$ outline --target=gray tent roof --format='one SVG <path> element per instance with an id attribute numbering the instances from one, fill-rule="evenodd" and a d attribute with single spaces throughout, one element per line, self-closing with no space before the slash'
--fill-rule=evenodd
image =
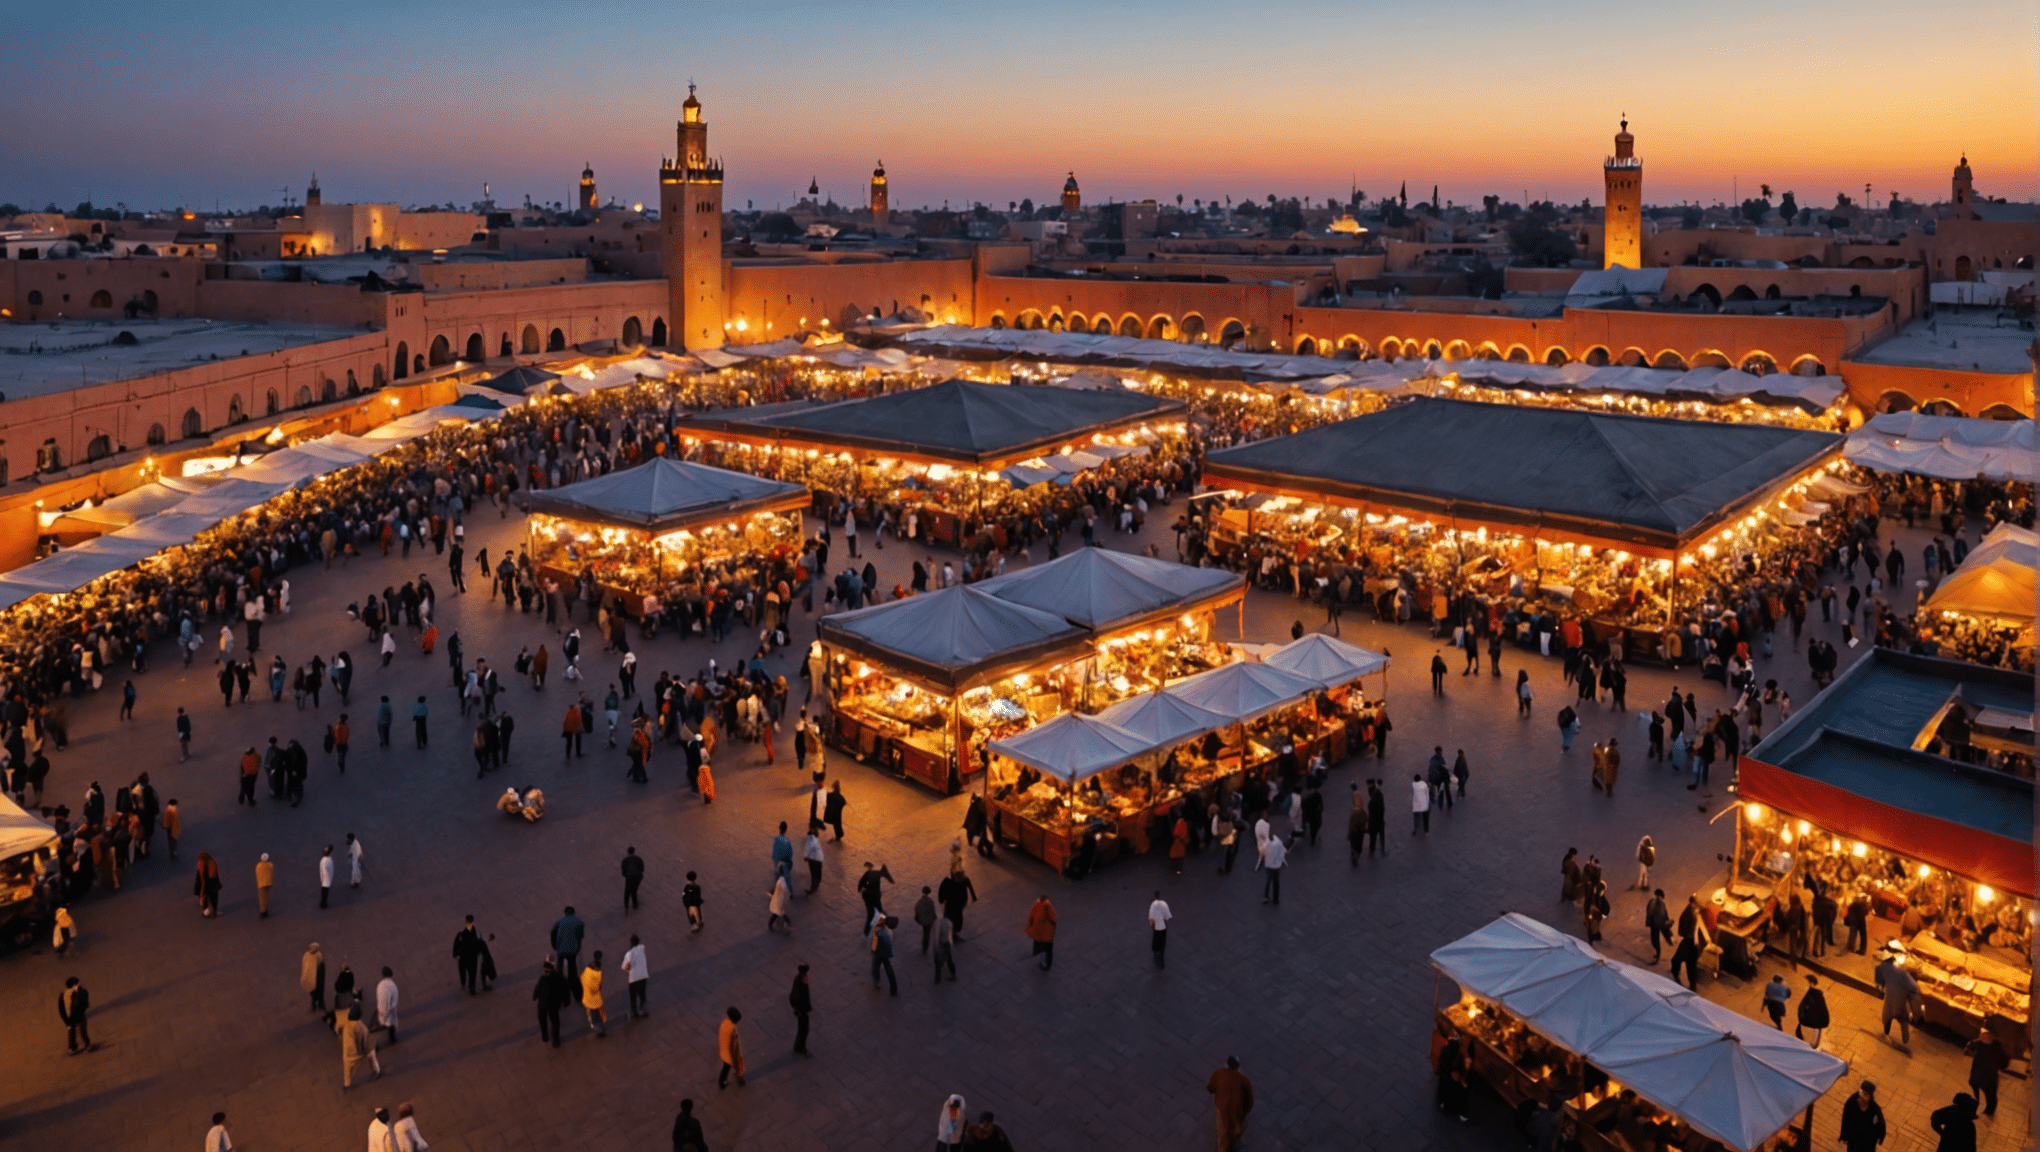
<path id="1" fill-rule="evenodd" d="M 762 510 L 803 506 L 809 501 L 805 487 L 691 462 L 660 458 L 635 467 L 556 488 L 532 491 L 529 495 L 529 509 L 565 518 L 657 533 Z"/>
<path id="2" fill-rule="evenodd" d="M 988 466 L 1027 458 L 1089 435 L 1110 431 L 1183 411 L 1181 402 L 1129 392 L 1090 392 L 1022 385 L 998 385 L 953 379 L 930 387 L 837 404 L 791 408 L 780 406 L 768 414 L 755 409 L 734 415 L 697 417 L 694 423 L 705 429 Z"/>
<path id="3" fill-rule="evenodd" d="M 1057 615 L 1003 600 L 975 586 L 960 586 L 823 618 L 819 632 L 824 642 L 880 662 L 947 695 L 1034 665 L 1049 656 L 1078 654 L 1086 649 L 1086 632 Z"/>
<path id="4" fill-rule="evenodd" d="M 1393 408 L 1292 435 L 1212 452 L 1204 476 L 1215 487 L 1230 481 L 1380 504 L 1443 517 L 1463 517 L 1676 548 L 1841 448 L 1841 436 L 1760 425 L 1662 419 L 1422 398 Z"/>
<path id="5" fill-rule="evenodd" d="M 1243 577 L 1222 569 L 1197 568 L 1148 557 L 1096 548 L 1081 548 L 1056 560 L 980 583 L 977 587 L 1004 600 L 1060 615 L 1095 632 L 1136 623 L 1146 618 L 1173 614 L 1243 588 Z"/>
<path id="6" fill-rule="evenodd" d="M 561 378 L 558 374 L 527 365 L 513 368 L 496 377 L 482 381 L 481 386 L 516 395 L 524 395 L 534 386 L 547 385 Z"/>

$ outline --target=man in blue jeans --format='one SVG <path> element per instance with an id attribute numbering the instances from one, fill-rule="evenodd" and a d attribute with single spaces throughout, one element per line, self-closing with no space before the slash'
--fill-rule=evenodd
<path id="1" fill-rule="evenodd" d="M 870 945 L 872 958 L 871 976 L 874 989 L 878 988 L 879 976 L 882 967 L 890 987 L 890 994 L 896 997 L 898 993 L 897 981 L 892 962 L 893 952 L 893 936 L 890 929 L 895 921 L 889 917 L 881 917 L 873 928 Z"/>
<path id="2" fill-rule="evenodd" d="M 573 906 L 566 906 L 562 916 L 553 926 L 550 936 L 550 944 L 558 960 L 557 972 L 567 983 L 570 988 L 578 985 L 578 954 L 585 935 L 585 923 L 577 917 Z"/>

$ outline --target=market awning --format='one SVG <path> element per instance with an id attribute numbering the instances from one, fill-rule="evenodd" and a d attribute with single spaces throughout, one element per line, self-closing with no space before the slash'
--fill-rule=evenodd
<path id="1" fill-rule="evenodd" d="M 2011 624 L 2035 619 L 2036 565 L 2040 565 L 2040 534 L 2007 522 L 1993 530 L 1936 589 L 1924 606 L 1927 612 L 1951 612 L 1964 615 L 2000 618 Z"/>
<path id="2" fill-rule="evenodd" d="M 979 583 L 976 587 L 1001 599 L 1054 613 L 1097 633 L 1194 610 L 1243 595 L 1244 578 L 1224 569 L 1193 567 L 1144 556 L 1087 546 L 1055 560 Z"/>
<path id="3" fill-rule="evenodd" d="M 1070 784 L 1124 764 L 1153 748 L 1148 741 L 1101 718 L 1068 711 L 1047 722 L 1006 739 L 991 741 L 988 746 L 992 752 L 1034 767 Z"/>
<path id="4" fill-rule="evenodd" d="M 0 861 L 47 846 L 54 846 L 59 839 L 52 827 L 4 796 L 0 796 Z"/>
<path id="5" fill-rule="evenodd" d="M 1177 401 L 1124 392 L 1084 391 L 951 380 L 930 387 L 825 405 L 789 404 L 693 417 L 690 423 L 697 428 L 755 442 L 846 449 L 996 470 L 1090 438 L 1160 418 L 1179 417 L 1185 407 Z"/>
<path id="6" fill-rule="evenodd" d="M 2032 420 L 2001 421 L 1956 417 L 1942 417 L 1908 412 L 1877 414 L 1849 436 L 1845 454 L 1852 462 L 1878 471 L 1910 473 L 1945 479 L 2031 480 L 2040 470 L 2040 447 Z"/>
<path id="7" fill-rule="evenodd" d="M 1050 661 L 1078 656 L 1088 650 L 1086 631 L 1057 615 L 1003 600 L 972 585 L 959 585 L 939 591 L 822 618 L 819 637 L 826 643 L 881 664 L 944 695 L 954 695 L 973 686 Z"/>
<path id="8" fill-rule="evenodd" d="M 1384 411 L 1290 435 L 1212 452 L 1207 457 L 1204 480 L 1213 487 L 1227 485 L 1429 516 L 1676 551 L 1838 452 L 1843 440 L 1831 434 L 1761 425 L 1676 420 L 1420 398 Z"/>
<path id="9" fill-rule="evenodd" d="M 1232 723 L 1230 719 L 1162 691 L 1154 691 L 1133 696 L 1115 703 L 1098 714 L 1098 718 L 1140 737 L 1154 748 L 1170 747 L 1195 739 Z"/>
<path id="10" fill-rule="evenodd" d="M 1309 679 L 1264 663 L 1236 662 L 1194 675 L 1166 688 L 1165 693 L 1212 713 L 1225 717 L 1228 723 L 1247 721 L 1303 699 L 1318 691 L 1318 685 Z"/>
<path id="11" fill-rule="evenodd" d="M 561 379 L 558 374 L 528 365 L 521 365 L 492 378 L 481 381 L 481 386 L 512 395 L 523 396 L 529 394 L 535 389 L 542 389 Z"/>
<path id="12" fill-rule="evenodd" d="M 1369 674 L 1386 670 L 1390 664 L 1389 657 L 1319 633 L 1311 633 L 1263 657 L 1264 664 L 1294 673 L 1326 688 L 1347 684 Z"/>
<path id="13" fill-rule="evenodd" d="M 551 489 L 532 490 L 528 497 L 529 510 L 573 520 L 659 534 L 694 525 L 766 511 L 785 511 L 807 507 L 811 499 L 803 486 L 691 462 L 660 457 L 638 466 Z"/>

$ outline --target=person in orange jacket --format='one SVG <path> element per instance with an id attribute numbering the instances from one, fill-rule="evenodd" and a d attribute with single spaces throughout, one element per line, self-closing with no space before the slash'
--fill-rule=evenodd
<path id="1" fill-rule="evenodd" d="M 1048 897 L 1043 893 L 1032 906 L 1028 915 L 1025 932 L 1033 942 L 1032 954 L 1041 957 L 1040 968 L 1045 971 L 1051 970 L 1053 961 L 1053 948 L 1057 927 L 1056 913 Z"/>

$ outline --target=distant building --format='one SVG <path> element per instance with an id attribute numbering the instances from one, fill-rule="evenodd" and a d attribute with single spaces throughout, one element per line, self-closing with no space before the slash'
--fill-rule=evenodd
<path id="1" fill-rule="evenodd" d="M 1604 228 L 1604 267 L 1642 268 L 1642 230 L 1641 161 L 1634 156 L 1632 136 L 1624 119 L 1614 140 L 1616 152 L 1604 163 L 1605 201 Z"/>
<path id="2" fill-rule="evenodd" d="M 870 208 L 874 228 L 884 227 L 889 221 L 889 193 L 887 176 L 881 159 L 874 170 L 870 184 Z"/>

